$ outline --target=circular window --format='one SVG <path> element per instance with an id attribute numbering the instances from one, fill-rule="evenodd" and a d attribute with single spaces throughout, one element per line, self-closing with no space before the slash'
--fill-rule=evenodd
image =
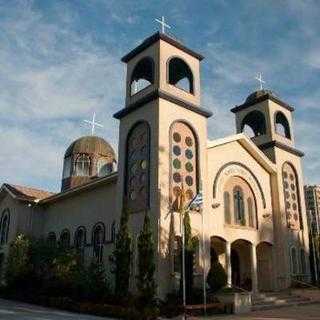
<path id="1" fill-rule="evenodd" d="M 288 182 L 285 181 L 284 184 L 284 188 L 287 189 L 289 187 Z"/>
<path id="2" fill-rule="evenodd" d="M 191 149 L 187 149 L 185 152 L 185 154 L 187 158 L 188 159 L 192 159 L 193 157 L 193 153 Z"/>
<path id="3" fill-rule="evenodd" d="M 291 189 L 294 190 L 295 190 L 295 185 L 294 184 L 290 184 Z"/>
<path id="4" fill-rule="evenodd" d="M 176 159 L 173 160 L 173 165 L 176 170 L 177 168 L 177 170 L 181 168 L 181 164 L 180 160 Z"/>
<path id="5" fill-rule="evenodd" d="M 177 197 L 181 195 L 181 188 L 177 186 L 173 188 L 173 194 Z"/>
<path id="6" fill-rule="evenodd" d="M 179 156 L 181 155 L 181 150 L 179 146 L 175 146 L 174 145 L 173 150 L 174 155 Z"/>
<path id="7" fill-rule="evenodd" d="M 185 167 L 188 172 L 192 172 L 193 170 L 193 166 L 191 162 L 187 162 L 185 166 Z"/>
<path id="8" fill-rule="evenodd" d="M 185 179 L 186 183 L 188 186 L 192 186 L 193 184 L 193 178 L 191 176 L 187 176 Z"/>
<path id="9" fill-rule="evenodd" d="M 288 177 L 288 175 L 286 171 L 283 172 L 283 177 L 286 178 Z"/>
<path id="10" fill-rule="evenodd" d="M 188 189 L 186 192 L 186 197 L 188 200 L 192 200 L 194 198 L 194 194 L 192 190 Z"/>
<path id="11" fill-rule="evenodd" d="M 173 177 L 174 182 L 179 183 L 181 182 L 181 175 L 179 173 L 175 173 L 174 172 Z"/>
<path id="12" fill-rule="evenodd" d="M 295 180 L 294 179 L 294 175 L 293 174 L 289 174 L 291 175 L 289 176 L 291 181 Z"/>
<path id="13" fill-rule="evenodd" d="M 189 136 L 185 138 L 185 142 L 188 147 L 191 147 L 193 145 L 193 141 L 191 137 L 189 137 Z"/>
<path id="14" fill-rule="evenodd" d="M 292 206 L 293 210 L 295 210 L 296 212 L 297 208 L 297 204 L 295 203 L 294 202 Z"/>
<path id="15" fill-rule="evenodd" d="M 287 201 L 286 204 L 286 208 L 289 209 L 290 209 L 291 205 L 290 206 L 290 202 Z"/>
<path id="16" fill-rule="evenodd" d="M 296 200 L 296 196 L 295 193 L 292 193 L 291 196 L 293 200 Z"/>
<path id="17" fill-rule="evenodd" d="M 136 193 L 134 190 L 130 192 L 130 198 L 131 200 L 135 200 L 136 198 Z"/>
<path id="18" fill-rule="evenodd" d="M 147 167 L 147 160 L 143 159 L 145 160 L 142 160 L 140 164 L 142 169 L 145 170 Z"/>
<path id="19" fill-rule="evenodd" d="M 290 196 L 290 194 L 287 190 L 285 193 L 285 197 L 288 199 Z"/>
<path id="20" fill-rule="evenodd" d="M 175 132 L 174 134 L 173 132 L 173 140 L 178 143 L 179 142 L 181 141 L 181 137 L 179 133 Z"/>

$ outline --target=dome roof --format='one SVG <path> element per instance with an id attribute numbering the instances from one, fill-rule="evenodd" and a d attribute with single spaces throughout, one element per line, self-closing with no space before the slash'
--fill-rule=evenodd
<path id="1" fill-rule="evenodd" d="M 73 154 L 85 153 L 90 154 L 97 154 L 106 156 L 111 155 L 115 158 L 115 153 L 113 149 L 109 143 L 102 138 L 101 137 L 93 136 L 84 136 L 74 141 L 67 149 L 65 153 L 65 158 Z"/>
<path id="2" fill-rule="evenodd" d="M 272 95 L 273 97 L 277 97 L 276 96 L 271 90 L 263 89 L 262 90 L 258 90 L 252 93 L 246 98 L 245 103 L 249 103 L 254 101 L 259 98 L 266 95 Z"/>

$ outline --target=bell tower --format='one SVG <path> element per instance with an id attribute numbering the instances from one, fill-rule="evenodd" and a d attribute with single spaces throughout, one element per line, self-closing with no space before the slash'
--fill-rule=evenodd
<path id="1" fill-rule="evenodd" d="M 308 274 L 308 253 L 309 249 L 308 238 L 308 229 L 303 184 L 303 177 L 301 159 L 304 154 L 295 148 L 292 116 L 294 108 L 278 98 L 270 90 L 259 90 L 249 95 L 244 103 L 230 110 L 236 115 L 236 127 L 237 133 L 245 132 L 259 148 L 269 159 L 275 163 L 277 170 L 277 175 L 271 176 L 271 180 L 273 203 L 273 214 L 275 233 L 275 240 L 277 248 L 278 270 L 278 277 L 282 279 L 282 284 L 279 283 L 279 290 L 290 285 L 291 277 L 293 272 L 290 267 L 298 253 L 301 260 L 306 261 L 300 265 L 306 265 L 305 270 L 300 270 L 301 273 Z"/>
<path id="2" fill-rule="evenodd" d="M 163 33 L 157 32 L 148 38 L 121 59 L 127 66 L 125 107 L 113 116 L 120 120 L 119 137 L 118 182 L 117 203 L 119 203 L 119 217 L 124 207 L 130 210 L 130 228 L 135 240 L 141 229 L 145 213 L 149 214 L 154 232 L 155 246 L 157 250 L 157 267 L 156 276 L 163 285 L 159 286 L 158 296 L 163 297 L 173 289 L 174 282 L 172 276 L 174 271 L 171 256 L 171 240 L 177 232 L 174 219 L 175 203 L 184 184 L 188 198 L 194 197 L 199 190 L 201 178 L 205 174 L 206 166 L 206 155 L 207 131 L 207 119 L 212 113 L 200 107 L 200 62 L 203 57 L 176 40 Z M 136 267 L 132 266 L 132 280 L 133 284 Z"/>

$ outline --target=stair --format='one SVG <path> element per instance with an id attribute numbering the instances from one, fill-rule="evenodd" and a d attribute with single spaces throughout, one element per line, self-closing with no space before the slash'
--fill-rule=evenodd
<path id="1" fill-rule="evenodd" d="M 252 297 L 252 311 L 264 310 L 283 307 L 310 304 L 315 303 L 312 299 L 293 294 L 289 291 L 280 291 L 282 292 L 259 293 L 253 296 Z"/>

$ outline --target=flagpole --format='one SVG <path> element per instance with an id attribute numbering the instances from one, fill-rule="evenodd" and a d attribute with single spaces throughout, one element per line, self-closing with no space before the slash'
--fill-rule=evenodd
<path id="1" fill-rule="evenodd" d="M 206 315 L 206 305 L 207 301 L 206 292 L 206 269 L 205 250 L 205 244 L 204 225 L 204 211 L 202 207 L 201 211 L 202 221 L 202 249 L 203 267 L 203 294 L 204 312 L 205 317 Z"/>

